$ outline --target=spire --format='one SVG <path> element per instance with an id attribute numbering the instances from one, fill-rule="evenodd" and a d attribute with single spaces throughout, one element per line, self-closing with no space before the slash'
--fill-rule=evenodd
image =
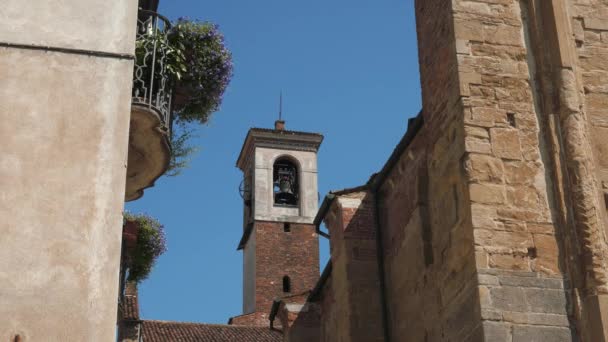
<path id="1" fill-rule="evenodd" d="M 285 122 L 282 118 L 282 108 L 283 104 L 282 97 L 282 91 L 280 92 L 279 111 L 279 119 L 275 121 L 275 130 L 283 131 L 285 127 Z"/>

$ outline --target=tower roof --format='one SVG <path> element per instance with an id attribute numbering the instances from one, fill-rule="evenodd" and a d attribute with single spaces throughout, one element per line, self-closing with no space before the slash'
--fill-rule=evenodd
<path id="1" fill-rule="evenodd" d="M 237 160 L 236 166 L 243 170 L 247 164 L 252 152 L 255 147 L 265 147 L 269 148 L 280 149 L 317 152 L 319 147 L 323 140 L 323 135 L 316 133 L 305 132 L 280 129 L 251 128 L 248 133 Z"/>

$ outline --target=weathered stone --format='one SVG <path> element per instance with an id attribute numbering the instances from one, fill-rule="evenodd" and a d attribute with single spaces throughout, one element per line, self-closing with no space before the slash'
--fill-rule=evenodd
<path id="1" fill-rule="evenodd" d="M 536 250 L 537 257 L 532 266 L 533 270 L 546 274 L 553 275 L 561 274 L 559 267 L 559 252 L 556 239 L 553 235 L 538 234 L 534 234 L 533 239 Z"/>
<path id="2" fill-rule="evenodd" d="M 485 25 L 483 28 L 483 35 L 484 41 L 494 44 L 502 45 L 523 46 L 523 32 L 521 27 L 516 27 L 508 25 Z"/>
<path id="3" fill-rule="evenodd" d="M 470 54 L 471 52 L 471 50 L 469 41 L 465 40 L 460 40 L 460 39 L 456 41 L 456 50 L 458 54 Z"/>
<path id="4" fill-rule="evenodd" d="M 570 329 L 559 327 L 543 327 L 535 326 L 515 325 L 513 328 L 512 342 L 561 342 L 572 341 Z"/>
<path id="5" fill-rule="evenodd" d="M 478 274 L 478 281 L 480 285 L 500 285 L 500 283 L 497 276 L 492 275 L 482 274 Z"/>
<path id="6" fill-rule="evenodd" d="M 511 338 L 511 325 L 504 323 L 500 323 L 485 321 L 483 323 L 484 339 L 485 341 L 506 342 L 510 342 Z"/>
<path id="7" fill-rule="evenodd" d="M 493 268 L 513 270 L 518 270 L 525 271 L 530 270 L 530 266 L 528 258 L 522 255 L 510 254 L 489 254 L 489 266 Z"/>
<path id="8" fill-rule="evenodd" d="M 584 25 L 585 29 L 600 30 L 608 31 L 608 20 L 605 19 L 607 18 L 584 18 Z"/>
<path id="9" fill-rule="evenodd" d="M 505 221 L 501 222 L 502 226 L 502 229 L 507 231 L 520 232 L 527 231 L 527 227 L 525 222 L 509 221 Z"/>
<path id="10" fill-rule="evenodd" d="M 526 300 L 529 306 L 529 310 L 532 312 L 543 313 L 560 314 L 567 315 L 565 292 L 563 290 L 545 289 L 527 288 L 524 289 Z"/>
<path id="11" fill-rule="evenodd" d="M 518 130 L 514 129 L 506 128 L 491 128 L 490 131 L 490 135 L 493 153 L 498 157 L 506 159 L 522 159 L 521 147 L 519 138 L 519 134 Z"/>
<path id="12" fill-rule="evenodd" d="M 539 325 L 548 326 L 556 326 L 569 327 L 569 321 L 567 315 L 548 314 L 536 313 L 531 313 L 511 312 L 507 311 L 502 313 L 502 317 L 505 321 L 510 322 L 516 324 Z"/>
<path id="13" fill-rule="evenodd" d="M 470 126 L 466 125 L 468 126 L 465 126 L 465 136 L 469 136 L 489 141 L 489 133 L 487 129 L 480 127 Z"/>
<path id="14" fill-rule="evenodd" d="M 465 151 L 471 153 L 491 154 L 492 151 L 490 142 L 486 139 L 480 139 L 472 137 L 465 137 Z"/>
<path id="15" fill-rule="evenodd" d="M 528 305 L 525 298 L 524 290 L 520 288 L 516 287 L 502 287 L 498 288 L 494 288 L 490 290 L 491 299 L 492 303 L 492 307 L 499 310 L 524 312 L 528 310 Z"/>
<path id="16" fill-rule="evenodd" d="M 474 203 L 471 207 L 472 217 L 472 221 L 473 227 L 478 228 L 485 228 L 490 229 L 496 227 L 496 223 L 493 219 L 498 217 L 497 213 L 496 208 L 489 206 Z"/>
<path id="17" fill-rule="evenodd" d="M 491 156 L 476 154 L 469 154 L 465 162 L 465 169 L 471 181 L 481 181 L 498 183 L 502 183 L 503 179 L 503 165 L 501 160 Z"/>
<path id="18" fill-rule="evenodd" d="M 544 215 L 537 210 L 537 211 L 521 209 L 508 209 L 498 208 L 497 213 L 498 217 L 502 219 L 507 219 L 525 221 L 538 221 L 543 219 Z"/>
<path id="19" fill-rule="evenodd" d="M 505 179 L 508 184 L 530 184 L 534 183 L 538 174 L 539 170 L 538 166 L 534 162 L 512 161 L 506 161 L 504 164 L 505 175 Z"/>
<path id="20" fill-rule="evenodd" d="M 488 247 L 492 246 L 495 247 L 522 248 L 533 247 L 533 242 L 531 234 L 524 232 L 495 231 L 482 229 L 474 229 L 475 243 L 477 245 Z"/>
<path id="21" fill-rule="evenodd" d="M 469 190 L 471 201 L 478 203 L 487 204 L 499 204 L 505 202 L 505 191 L 504 186 L 500 185 L 488 184 L 469 184 Z"/>
<path id="22" fill-rule="evenodd" d="M 538 288 L 559 289 L 563 288 L 563 279 L 548 278 L 528 277 L 506 276 L 502 276 L 497 278 L 501 285 L 508 286 L 534 287 Z"/>
<path id="23" fill-rule="evenodd" d="M 508 203 L 515 207 L 526 208 L 540 208 L 539 201 L 540 201 L 539 196 L 535 188 L 531 187 L 521 186 L 515 186 L 507 188 L 507 203 Z"/>
<path id="24" fill-rule="evenodd" d="M 503 319 L 503 312 L 498 310 L 484 309 L 482 307 L 481 314 L 481 318 L 484 320 L 499 321 Z"/>

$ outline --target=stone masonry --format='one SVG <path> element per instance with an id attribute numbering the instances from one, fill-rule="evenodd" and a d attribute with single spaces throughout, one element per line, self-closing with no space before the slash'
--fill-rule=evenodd
<path id="1" fill-rule="evenodd" d="M 608 2 L 602 0 L 420 0 L 415 2 L 417 23 L 423 108 L 382 170 L 358 191 L 371 199 L 350 207 L 329 206 L 321 209 L 315 222 L 325 221 L 330 232 L 331 262 L 305 304 L 320 306 L 319 331 L 321 341 L 368 341 L 376 338 L 353 332 L 380 324 L 382 341 L 608 341 L 608 243 L 606 237 L 606 202 L 608 191 L 607 131 L 608 127 Z M 349 276 L 343 265 L 353 264 L 361 250 L 376 251 L 378 281 L 374 283 L 371 266 L 365 279 Z M 341 217 L 370 210 L 375 218 L 366 223 L 371 236 L 347 235 L 348 228 L 338 229 Z M 366 290 L 368 300 L 380 303 L 374 314 L 352 307 L 353 295 Z M 353 203 L 351 192 L 330 193 L 333 202 Z M 344 250 L 345 246 L 364 244 L 373 236 L 378 245 Z M 297 318 L 284 335 L 297 328 Z"/>

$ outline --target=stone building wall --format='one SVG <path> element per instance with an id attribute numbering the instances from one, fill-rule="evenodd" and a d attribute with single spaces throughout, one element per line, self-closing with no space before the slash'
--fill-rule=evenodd
<path id="1" fill-rule="evenodd" d="M 320 306 L 321 319 L 319 328 L 323 341 L 383 341 L 382 311 L 380 295 L 380 285 L 378 269 L 377 248 L 373 196 L 366 189 L 337 195 L 324 219 L 330 236 L 331 274 L 320 291 L 319 300 L 312 303 Z M 293 325 L 297 326 L 298 320 Z"/>
<path id="2" fill-rule="evenodd" d="M 78 0 L 40 1 L 7 0 L 2 2 L 0 38 L 0 107 L 2 143 L 0 149 L 0 214 L 2 218 L 0 250 L 0 341 L 110 341 L 115 339 L 123 202 L 124 204 L 137 0 L 113 2 Z"/>

